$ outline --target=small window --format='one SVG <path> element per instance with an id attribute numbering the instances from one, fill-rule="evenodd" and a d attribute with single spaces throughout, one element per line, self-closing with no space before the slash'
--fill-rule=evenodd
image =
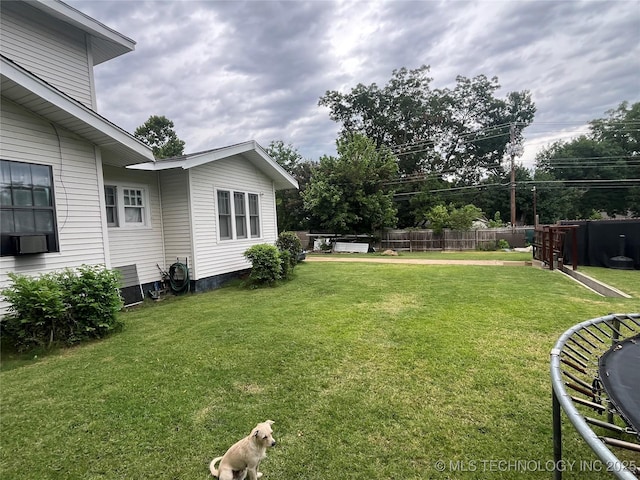
<path id="1" fill-rule="evenodd" d="M 234 192 L 234 204 L 235 216 L 236 238 L 242 239 L 247 237 L 246 212 L 245 201 L 245 197 L 244 193 Z"/>
<path id="2" fill-rule="evenodd" d="M 54 204 L 52 167 L 44 165 L 33 164 L 13 161 L 0 160 L 0 209 L 1 255 L 15 255 L 19 237 L 26 236 L 31 238 L 44 237 L 41 244 L 47 246 L 38 250 L 54 252 L 59 251 L 57 235 L 57 224 Z"/>
<path id="3" fill-rule="evenodd" d="M 105 202 L 105 212 L 107 225 L 112 228 L 144 227 L 149 224 L 148 192 L 146 188 L 137 186 L 114 184 L 104 186 Z"/>
<path id="4" fill-rule="evenodd" d="M 250 230 L 251 237 L 256 238 L 260 237 L 260 223 L 258 195 L 256 194 L 248 194 L 249 204 Z"/>
<path id="5" fill-rule="evenodd" d="M 124 219 L 125 224 L 132 225 L 130 224 L 139 225 L 144 224 L 145 213 L 144 210 L 144 203 L 142 190 L 138 189 L 132 189 L 124 188 L 123 191 Z"/>
<path id="6" fill-rule="evenodd" d="M 230 192 L 228 191 L 219 190 L 217 193 L 219 225 L 219 233 L 220 239 L 232 239 L 231 209 L 230 200 Z"/>
<path id="7" fill-rule="evenodd" d="M 118 227 L 118 215 L 117 192 L 117 187 L 113 186 L 105 186 L 105 201 L 106 209 L 107 225 L 111 227 Z"/>

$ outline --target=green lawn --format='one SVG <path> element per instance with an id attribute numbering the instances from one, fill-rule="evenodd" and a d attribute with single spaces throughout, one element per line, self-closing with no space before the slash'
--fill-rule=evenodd
<path id="1" fill-rule="evenodd" d="M 406 252 L 402 251 L 398 252 L 398 257 L 402 258 L 419 259 L 448 260 L 486 260 L 509 261 L 532 261 L 532 253 L 500 250 L 496 251 L 465 250 L 463 251 L 443 251 L 421 252 Z M 357 257 L 362 258 L 375 257 L 396 258 L 383 256 L 380 251 L 375 253 L 362 254 L 354 253 L 314 253 L 310 254 L 321 256 L 328 255 L 336 257 L 344 256 L 347 257 Z"/>
<path id="2" fill-rule="evenodd" d="M 640 270 L 621 270 L 606 268 L 595 267 L 579 266 L 578 271 L 590 276 L 604 283 L 614 287 L 636 298 L 640 298 Z"/>
<path id="3" fill-rule="evenodd" d="M 265 480 L 390 479 L 551 479 L 545 465 L 552 460 L 549 351 L 562 333 L 577 322 L 609 313 L 640 311 L 639 299 L 604 299 L 556 273 L 528 267 L 429 266 L 355 263 L 306 263 L 296 268 L 293 280 L 276 288 L 250 290 L 234 286 L 203 294 L 170 299 L 124 313 L 126 330 L 105 340 L 36 358 L 15 358 L 4 352 L 0 380 L 0 476 L 1 480 L 92 479 L 208 479 L 208 463 L 262 420 L 273 419 L 277 445 L 262 464 Z M 577 462 L 564 479 L 610 479 L 605 473 L 580 471 L 578 465 L 596 458 L 565 419 L 564 459 Z M 502 470 L 497 462 L 522 461 L 537 471 Z M 436 461 L 444 461 L 445 472 L 436 470 Z"/>

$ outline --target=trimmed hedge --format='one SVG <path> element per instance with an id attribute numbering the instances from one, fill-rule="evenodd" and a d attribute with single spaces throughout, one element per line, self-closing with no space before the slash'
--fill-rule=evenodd
<path id="1" fill-rule="evenodd" d="M 290 255 L 290 266 L 292 270 L 297 264 L 299 256 L 303 250 L 301 242 L 299 238 L 294 232 L 290 231 L 286 231 L 279 234 L 276 244 L 281 253 L 285 251 L 288 251 Z"/>
<path id="2" fill-rule="evenodd" d="M 270 285 L 274 283 L 282 277 L 282 269 L 280 253 L 274 245 L 264 244 L 258 244 L 252 246 L 244 252 L 244 256 L 252 263 L 252 268 L 249 279 L 256 284 L 266 284 Z"/>

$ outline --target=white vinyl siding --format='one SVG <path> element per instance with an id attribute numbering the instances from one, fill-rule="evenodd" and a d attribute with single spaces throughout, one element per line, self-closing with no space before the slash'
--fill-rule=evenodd
<path id="1" fill-rule="evenodd" d="M 52 166 L 55 197 L 55 210 L 60 252 L 26 256 L 18 258 L 10 256 L 0 258 L 0 288 L 7 286 L 7 273 L 11 272 L 34 275 L 84 264 L 107 264 L 103 240 L 106 234 L 103 230 L 101 202 L 102 188 L 99 184 L 98 168 L 93 145 L 59 127 L 57 131 L 47 122 L 16 105 L 3 99 L 0 111 L 0 157 L 6 160 Z"/>
<path id="2" fill-rule="evenodd" d="M 3 2 L 0 18 L 0 53 L 85 105 L 94 109 L 92 90 L 92 65 L 90 65 L 86 38 L 84 32 L 69 25 L 55 20 L 24 2 Z"/>
<path id="3" fill-rule="evenodd" d="M 127 225 L 122 215 L 127 215 L 124 211 L 124 205 L 119 205 L 120 221 L 120 227 L 108 227 L 109 248 L 112 266 L 136 265 L 140 283 L 147 283 L 160 280 L 159 264 L 164 270 L 164 256 L 161 212 L 157 176 L 155 172 L 138 171 L 108 166 L 103 167 L 105 186 L 115 186 L 118 193 L 118 202 L 125 198 L 125 191 L 129 190 L 129 199 L 137 203 L 138 193 L 143 197 L 139 200 L 144 203 L 147 210 L 144 214 L 146 223 L 143 227 Z"/>
<path id="4" fill-rule="evenodd" d="M 250 264 L 243 256 L 244 251 L 252 245 L 260 243 L 275 243 L 277 236 L 277 229 L 275 207 L 275 195 L 272 180 L 239 155 L 189 169 L 192 209 L 194 255 L 197 260 L 197 279 L 250 268 Z M 249 236 L 243 239 L 225 240 L 220 239 L 218 229 L 217 192 L 221 191 L 250 193 L 259 197 L 258 205 L 261 224 L 260 237 Z M 167 203 L 163 194 L 163 209 Z M 247 220 L 248 228 L 251 220 Z M 249 212 L 247 207 L 245 215 Z"/>
<path id="5" fill-rule="evenodd" d="M 197 265 L 193 262 L 190 215 L 189 196 L 188 172 L 181 169 L 173 169 L 159 172 L 160 178 L 160 186 L 162 193 L 162 219 L 164 235 L 165 257 L 165 268 L 167 268 L 178 259 L 183 263 L 187 259 L 191 278 L 195 278 Z"/>

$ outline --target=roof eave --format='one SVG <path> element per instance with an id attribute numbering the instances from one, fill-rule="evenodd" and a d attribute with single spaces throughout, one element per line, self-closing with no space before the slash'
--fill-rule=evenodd
<path id="1" fill-rule="evenodd" d="M 53 17 L 61 21 L 74 26 L 87 33 L 91 36 L 93 45 L 95 46 L 93 54 L 93 64 L 97 65 L 111 59 L 134 50 L 137 42 L 101 23 L 89 16 L 59 0 L 29 0 L 28 3 L 32 6 Z"/>
<path id="2" fill-rule="evenodd" d="M 0 57 L 1 71 L 0 77 L 2 96 L 47 120 L 61 126 L 87 140 L 103 149 L 103 158 L 108 163 L 120 166 L 155 160 L 151 149 L 130 134 L 90 109 L 4 57 Z"/>
<path id="3" fill-rule="evenodd" d="M 127 168 L 141 170 L 152 170 L 156 171 L 179 168 L 188 169 L 237 155 L 242 157 L 254 165 L 272 180 L 276 190 L 299 189 L 298 182 L 276 162 L 275 162 L 257 142 L 252 140 L 247 142 L 237 144 L 212 150 L 185 155 L 174 159 L 168 159 L 155 162 L 146 162 L 141 164 L 128 166 Z"/>

